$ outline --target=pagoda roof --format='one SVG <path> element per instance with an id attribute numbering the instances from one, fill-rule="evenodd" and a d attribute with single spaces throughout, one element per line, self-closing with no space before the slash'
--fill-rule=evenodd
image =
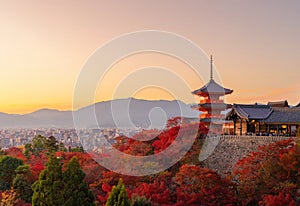
<path id="1" fill-rule="evenodd" d="M 203 118 L 199 120 L 201 121 L 199 122 L 208 123 L 223 124 L 228 121 L 224 120 L 226 119 L 214 118 Z"/>
<path id="2" fill-rule="evenodd" d="M 214 94 L 230 94 L 234 91 L 230 89 L 228 89 L 223 87 L 217 83 L 212 79 L 210 79 L 210 81 L 205 85 L 199 89 L 196 90 L 191 93 L 193 94 L 198 95 L 207 94 L 205 95 Z"/>
<path id="3" fill-rule="evenodd" d="M 270 105 L 266 105 L 252 104 L 249 105 L 245 104 L 234 104 L 231 111 L 227 114 L 227 118 L 230 116 L 234 113 L 236 113 L 240 118 L 248 120 L 262 120 L 268 118 L 270 114 L 271 114 L 273 110 Z"/>
<path id="4" fill-rule="evenodd" d="M 222 109 L 224 110 L 232 107 L 232 105 L 231 104 L 221 103 L 204 103 L 202 104 L 198 104 L 198 108 L 207 108 L 218 109 Z"/>
<path id="5" fill-rule="evenodd" d="M 300 107 L 300 103 L 297 103 L 299 104 L 294 107 Z"/>

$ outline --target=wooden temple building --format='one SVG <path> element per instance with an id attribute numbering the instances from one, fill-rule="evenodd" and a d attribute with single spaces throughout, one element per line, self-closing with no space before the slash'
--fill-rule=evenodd
<path id="1" fill-rule="evenodd" d="M 273 135 L 294 136 L 300 136 L 300 108 L 298 105 L 294 107 L 290 107 L 287 101 L 280 102 L 270 102 L 266 105 L 256 104 L 251 104 L 247 105 L 243 104 L 234 104 L 231 111 L 226 115 L 226 119 L 233 121 L 233 129 L 231 132 L 232 134 L 245 135 L 259 135 L 268 136 Z"/>
<path id="2" fill-rule="evenodd" d="M 233 90 L 225 88 L 220 85 L 214 81 L 213 76 L 213 60 L 211 55 L 210 62 L 210 81 L 202 87 L 192 92 L 192 94 L 196 95 L 200 97 L 200 101 L 198 105 L 193 106 L 192 108 L 202 112 L 200 115 L 200 122 L 204 122 L 211 131 L 215 133 L 222 133 L 222 130 L 225 119 L 225 115 L 220 112 L 232 107 L 230 106 L 232 105 L 224 103 L 223 96 L 230 94 L 234 91 Z"/>

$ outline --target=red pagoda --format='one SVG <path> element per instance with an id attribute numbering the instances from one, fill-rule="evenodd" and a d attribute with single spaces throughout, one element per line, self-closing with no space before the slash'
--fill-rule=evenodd
<path id="1" fill-rule="evenodd" d="M 226 117 L 220 113 L 223 111 L 229 108 L 231 108 L 232 105 L 224 103 L 224 101 L 222 97 L 233 92 L 233 90 L 225 88 L 218 84 L 213 80 L 213 60 L 211 55 L 210 62 L 210 81 L 205 85 L 199 89 L 196 90 L 191 93 L 199 96 L 201 100 L 199 104 L 192 107 L 192 108 L 200 111 L 203 112 L 200 116 L 200 122 L 204 122 L 207 126 L 209 129 L 213 130 L 213 132 L 217 133 L 221 133 L 222 131 L 222 127 L 225 122 L 224 118 Z"/>

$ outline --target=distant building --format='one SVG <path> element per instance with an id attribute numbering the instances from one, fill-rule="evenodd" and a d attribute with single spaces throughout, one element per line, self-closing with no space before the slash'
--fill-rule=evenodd
<path id="1" fill-rule="evenodd" d="M 272 107 L 289 107 L 288 101 L 286 100 L 282 101 L 272 102 L 268 102 L 268 105 Z"/>

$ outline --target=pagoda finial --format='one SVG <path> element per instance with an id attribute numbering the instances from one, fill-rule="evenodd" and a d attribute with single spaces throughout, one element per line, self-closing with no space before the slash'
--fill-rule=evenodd
<path id="1" fill-rule="evenodd" d="M 213 77 L 213 58 L 211 54 L 210 56 L 210 78 L 212 81 Z"/>

